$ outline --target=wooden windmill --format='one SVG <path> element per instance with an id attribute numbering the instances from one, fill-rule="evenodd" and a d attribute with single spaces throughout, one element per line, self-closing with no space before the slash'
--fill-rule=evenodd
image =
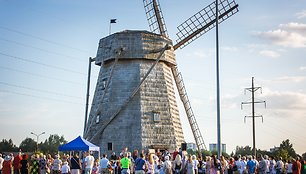
<path id="1" fill-rule="evenodd" d="M 173 78 L 179 93 L 180 98 L 183 103 L 189 123 L 193 133 L 198 150 L 206 149 L 204 141 L 192 110 L 190 102 L 188 98 L 181 74 L 177 68 L 174 51 L 185 46 L 205 33 L 215 26 L 216 19 L 216 15 L 214 11 L 216 4 L 212 3 L 182 23 L 178 28 L 179 32 L 177 33 L 178 39 L 175 45 L 168 36 L 164 20 L 158 0 L 143 0 L 144 6 L 151 31 L 135 31 L 127 30 L 113 34 L 100 40 L 98 51 L 94 62 L 101 67 L 91 108 L 88 121 L 86 121 L 84 134 L 85 138 L 100 146 L 102 151 L 112 150 L 113 151 L 119 151 L 124 147 L 141 150 L 151 148 L 158 149 L 174 149 L 181 146 L 184 141 L 184 138 L 174 91 Z M 238 6 L 234 0 L 220 0 L 219 6 L 219 23 L 220 23 L 238 11 Z"/>

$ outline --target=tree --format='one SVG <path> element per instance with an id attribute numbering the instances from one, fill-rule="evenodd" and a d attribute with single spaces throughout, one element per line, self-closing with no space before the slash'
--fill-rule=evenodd
<path id="1" fill-rule="evenodd" d="M 12 139 L 10 139 L 7 141 L 6 139 L 2 139 L 2 141 L 0 143 L 0 151 L 5 152 L 17 152 L 18 150 L 18 146 L 17 148 L 15 144 L 14 146 Z"/>
<path id="2" fill-rule="evenodd" d="M 280 150 L 282 151 L 286 151 L 286 152 L 288 155 L 288 157 L 295 158 L 297 157 L 297 155 L 294 149 L 293 150 L 293 146 L 289 141 L 289 139 L 284 140 L 286 141 L 282 141 L 282 143 L 280 145 Z"/>
<path id="3" fill-rule="evenodd" d="M 246 147 L 240 146 L 242 147 L 236 146 L 235 155 L 238 155 L 245 156 L 253 154 L 252 148 L 249 146 L 244 146 Z"/>
<path id="4" fill-rule="evenodd" d="M 50 135 L 48 139 L 46 139 L 44 143 L 40 143 L 39 146 L 41 151 L 45 153 L 54 154 L 58 152 L 58 147 L 68 142 L 64 139 L 63 135 L 61 136 L 54 134 L 56 135 Z"/>
<path id="5" fill-rule="evenodd" d="M 302 154 L 302 159 L 305 160 L 306 160 L 306 152 Z"/>
<path id="6" fill-rule="evenodd" d="M 34 152 L 36 148 L 36 142 L 31 138 L 25 138 L 27 139 L 23 140 L 19 146 L 19 150 L 20 149 L 25 152 Z"/>

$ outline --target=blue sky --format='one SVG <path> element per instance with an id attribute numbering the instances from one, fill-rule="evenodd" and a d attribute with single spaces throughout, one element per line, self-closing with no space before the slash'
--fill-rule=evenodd
<path id="1" fill-rule="evenodd" d="M 88 57 L 95 57 L 99 39 L 109 34 L 109 19 L 117 18 L 117 23 L 112 25 L 112 33 L 127 30 L 149 30 L 142 2 L 121 0 L 114 1 L 48 0 L 41 1 L 37 0 L 22 1 L 12 0 L 0 0 L 0 120 L 0 139 L 12 139 L 17 145 L 27 137 L 35 138 L 29 132 L 39 133 L 45 131 L 46 135 L 41 135 L 40 140 L 44 140 L 51 134 L 59 134 L 70 140 L 81 134 L 83 130 Z M 256 93 L 256 98 L 267 102 L 267 108 L 260 104 L 256 105 L 256 113 L 264 117 L 263 124 L 260 119 L 256 119 L 256 135 L 257 147 L 265 150 L 278 145 L 284 140 L 289 139 L 298 153 L 306 152 L 305 146 L 306 104 L 306 2 L 301 0 L 290 1 L 286 0 L 267 0 L 247 1 L 237 0 L 239 7 L 239 12 L 220 25 L 220 67 L 221 99 L 221 129 L 222 143 L 227 144 L 227 152 L 230 153 L 237 145 L 241 146 L 252 145 L 252 138 L 251 119 L 244 120 L 244 115 L 250 115 L 252 109 L 248 106 L 240 107 L 241 102 L 248 101 L 251 97 L 249 93 L 244 94 L 244 88 L 251 87 L 251 78 L 255 77 L 255 85 L 262 87 L 262 93 Z M 216 93 L 215 60 L 215 30 L 211 30 L 200 38 L 181 50 L 175 51 L 179 69 L 182 73 L 188 94 L 206 145 L 216 142 Z M 172 0 L 160 1 L 170 38 L 175 41 L 177 31 L 176 27 L 186 19 L 212 2 L 196 0 L 191 2 L 186 0 Z M 182 105 L 178 99 L 185 138 L 188 143 L 193 141 L 191 133 Z M 98 70 L 96 65 L 92 71 L 91 96 L 93 96 Z"/>

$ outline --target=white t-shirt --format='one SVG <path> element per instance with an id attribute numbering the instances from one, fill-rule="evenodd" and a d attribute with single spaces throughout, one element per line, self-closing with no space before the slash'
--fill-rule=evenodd
<path id="1" fill-rule="evenodd" d="M 193 160 L 194 162 L 194 166 L 192 167 L 196 170 L 198 170 L 198 164 L 199 164 L 198 160 Z"/>
<path id="2" fill-rule="evenodd" d="M 240 169 L 240 173 L 243 173 L 244 170 L 246 170 L 246 166 L 247 162 L 245 160 L 241 160 L 240 163 L 241 168 Z"/>
<path id="3" fill-rule="evenodd" d="M 61 173 L 69 173 L 70 171 L 70 166 L 69 168 L 68 164 L 64 164 L 66 165 L 63 165 L 61 169 Z"/>
<path id="4" fill-rule="evenodd" d="M 88 155 L 85 159 L 86 167 L 84 168 L 93 168 L 94 162 L 94 157 L 90 155 Z"/>

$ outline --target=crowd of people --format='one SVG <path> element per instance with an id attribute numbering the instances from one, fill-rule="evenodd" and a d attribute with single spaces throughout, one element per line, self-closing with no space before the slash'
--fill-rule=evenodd
<path id="1" fill-rule="evenodd" d="M 297 159 L 292 159 L 288 161 L 260 155 L 257 159 L 253 156 L 237 156 L 226 158 L 222 156 L 218 160 L 215 155 L 208 156 L 203 159 L 201 155 L 198 156 L 189 154 L 185 151 L 178 149 L 171 153 L 166 150 L 162 152 L 158 150 L 155 152 L 150 151 L 146 153 L 137 151 L 129 152 L 126 147 L 118 156 L 113 152 L 109 158 L 106 154 L 102 154 L 101 160 L 99 157 L 95 157 L 89 152 L 81 153 L 79 158 L 79 153 L 74 153 L 73 155 L 57 154 L 53 156 L 35 153 L 29 157 L 25 154 L 19 153 L 15 156 L 12 154 L 8 154 L 2 157 L 0 153 L 0 174 L 306 174 L 306 163 L 298 157 Z"/>

